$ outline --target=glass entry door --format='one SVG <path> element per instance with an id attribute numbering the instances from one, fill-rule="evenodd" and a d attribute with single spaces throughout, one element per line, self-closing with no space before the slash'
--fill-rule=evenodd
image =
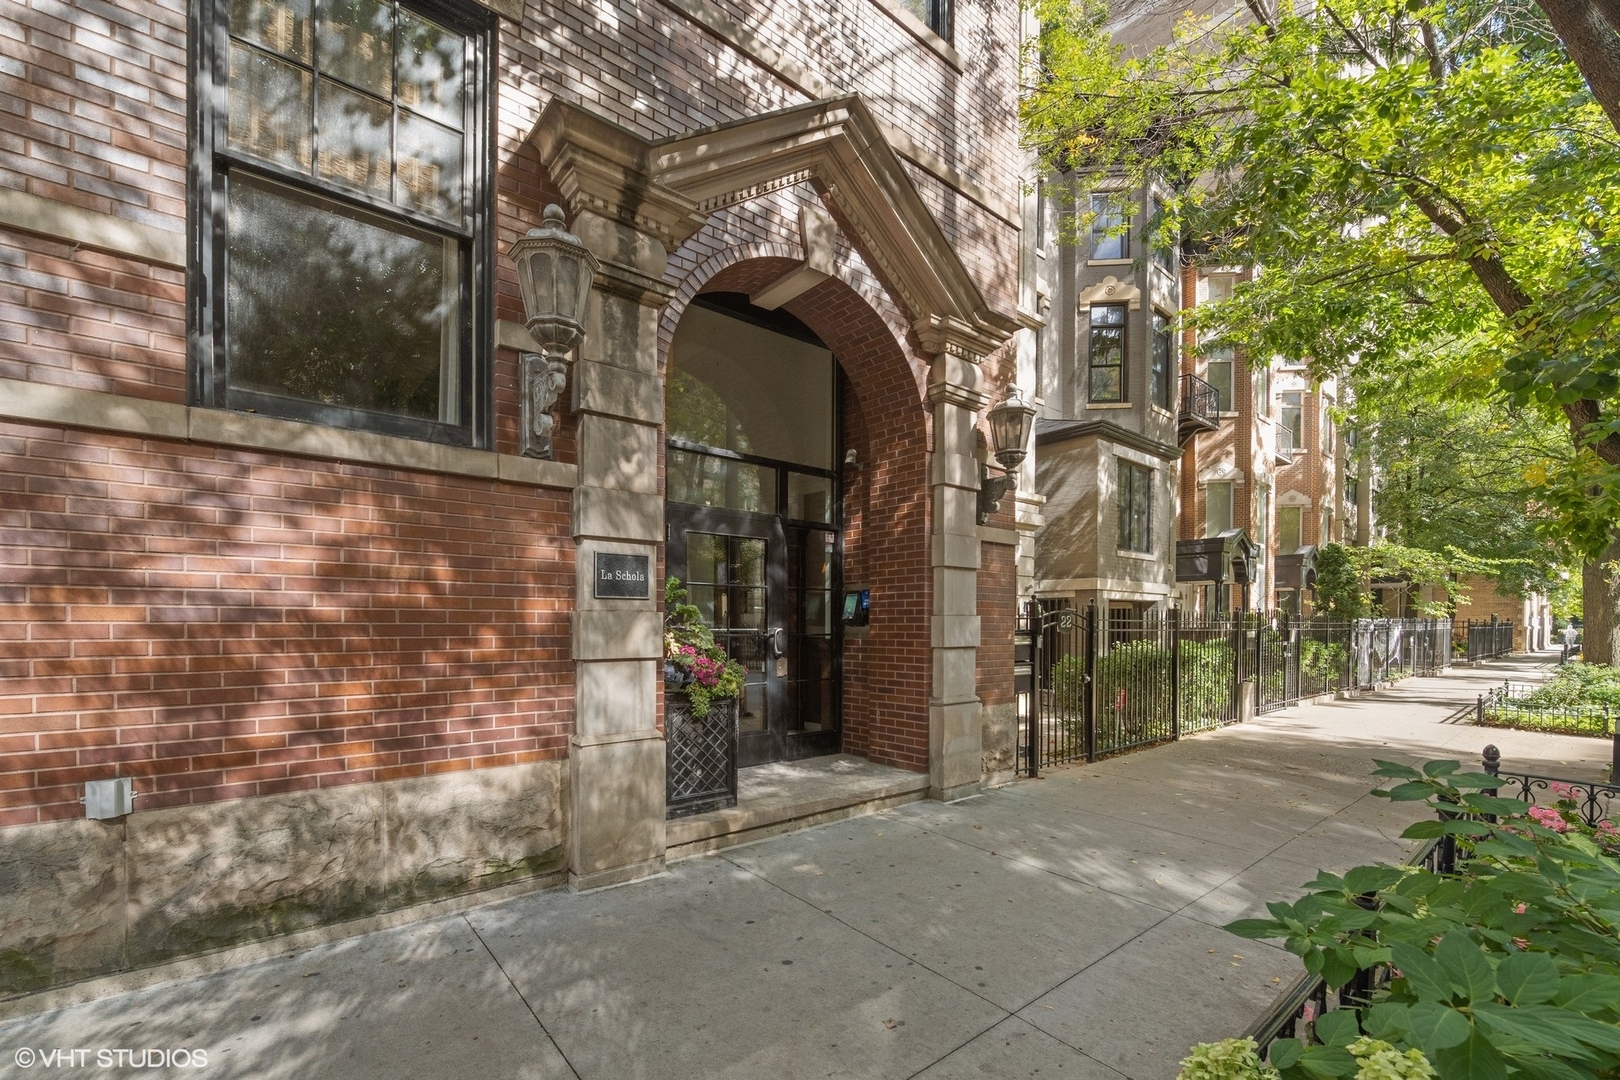
<path id="1" fill-rule="evenodd" d="M 739 713 L 739 767 L 834 752 L 839 749 L 833 610 L 834 535 L 830 530 L 796 527 L 778 517 L 704 507 L 669 505 L 668 571 L 682 580 L 690 598 L 728 656 L 744 665 L 747 673 Z"/>

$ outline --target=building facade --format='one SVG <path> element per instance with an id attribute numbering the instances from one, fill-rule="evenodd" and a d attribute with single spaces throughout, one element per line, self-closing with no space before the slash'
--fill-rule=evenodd
<path id="1" fill-rule="evenodd" d="M 1175 596 L 1181 362 L 1175 326 L 1182 301 L 1178 253 L 1147 249 L 1144 239 L 1157 212 L 1156 192 L 1073 192 L 1066 187 L 1045 203 L 1038 279 L 1047 322 L 1040 332 L 1036 474 L 1043 523 L 1037 535 L 1033 590 L 1037 596 L 1083 607 L 1095 600 L 1103 611 L 1139 614 L 1165 611 Z"/>
<path id="2" fill-rule="evenodd" d="M 1219 429 L 1188 444 L 1181 461 L 1179 538 L 1184 551 L 1204 547 L 1207 540 L 1227 536 L 1225 565 L 1212 560 L 1208 580 L 1181 579 L 1183 605 L 1204 612 L 1280 608 L 1296 614 L 1309 614 L 1314 551 L 1328 542 L 1364 543 L 1370 519 L 1371 492 L 1357 492 L 1356 475 L 1367 468 L 1338 429 L 1334 408 L 1339 404 L 1337 380 L 1314 381 L 1303 362 L 1257 359 L 1245 349 L 1195 341 L 1188 330 L 1186 372 L 1206 381 L 1218 397 Z M 1249 271 L 1189 264 L 1183 271 L 1187 308 L 1228 298 Z M 1246 544 L 1249 552 L 1234 576 L 1231 561 Z"/>
<path id="3" fill-rule="evenodd" d="M 0 849 L 10 877 L 0 920 L 0 990 L 27 989 L 497 885 L 597 887 L 658 872 L 667 856 L 660 581 L 677 576 L 750 674 L 741 714 L 747 761 L 844 751 L 925 774 L 935 797 L 963 796 L 1010 767 L 1018 520 L 1035 502 L 1006 499 L 984 525 L 975 516 L 989 445 L 983 415 L 1033 358 L 1036 315 L 1019 297 L 1020 157 L 1015 132 L 1019 12 L 987 0 L 912 8 L 889 0 L 770 6 L 739 0 L 647 0 L 539 5 L 516 0 L 150 0 L 117 6 L 81 1 L 0 11 L 0 33 L 28 48 L 0 70 L 0 94 L 13 103 L 0 149 L 0 544 Z M 512 245 L 537 227 L 573 233 L 595 262 L 580 343 L 563 365 L 544 363 Z M 85 783 L 133 777 L 134 813 L 87 821 Z M 842 617 L 848 594 L 865 595 L 859 627 Z"/>

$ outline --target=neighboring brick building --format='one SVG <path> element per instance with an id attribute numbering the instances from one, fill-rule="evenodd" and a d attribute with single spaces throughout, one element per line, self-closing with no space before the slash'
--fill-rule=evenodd
<path id="1" fill-rule="evenodd" d="M 973 517 L 986 439 L 981 416 L 1034 361 L 1032 291 L 1020 304 L 1021 159 L 1015 126 L 1019 9 L 982 0 L 911 9 L 891 0 L 767 6 L 736 0 L 281 2 L 15 2 L 0 11 L 6 129 L 0 140 L 0 779 L 0 856 L 10 875 L 0 919 L 0 992 L 39 986 L 503 883 L 603 885 L 663 867 L 665 805 L 658 583 L 665 568 L 697 583 L 696 544 L 731 544 L 702 586 L 732 615 L 749 604 L 740 546 L 760 537 L 771 571 L 798 555 L 760 597 L 753 752 L 761 759 L 842 749 L 927 774 L 934 795 L 954 798 L 1005 772 L 1012 717 L 1011 610 L 1018 588 L 1014 499 L 984 528 Z M 601 266 L 551 436 L 551 459 L 522 456 L 529 339 L 511 247 L 555 202 Z M 770 341 L 826 376 L 756 391 L 702 373 L 737 371 L 732 339 Z M 600 555 L 649 558 L 648 598 L 598 598 L 593 577 Z M 708 437 L 695 412 L 666 424 L 666 375 L 680 366 L 728 419 Z M 84 820 L 84 783 L 133 776 L 136 813 L 112 823 Z M 776 428 L 746 411 L 762 402 L 783 407 L 799 442 L 760 453 L 746 438 Z M 869 589 L 870 625 L 847 634 L 834 614 L 843 589 Z"/>
<path id="2" fill-rule="evenodd" d="M 1312 380 L 1302 362 L 1260 363 L 1245 350 L 1206 343 L 1199 349 L 1188 331 L 1184 371 L 1209 381 L 1221 396 L 1219 430 L 1190 443 L 1182 456 L 1180 538 L 1184 548 L 1237 529 L 1258 549 L 1245 582 L 1182 582 L 1184 604 L 1203 610 L 1282 607 L 1297 612 L 1310 612 L 1308 571 L 1314 551 L 1326 542 L 1367 543 L 1357 532 L 1370 519 L 1365 506 L 1358 511 L 1352 461 L 1332 417 L 1338 382 Z M 1190 265 L 1183 270 L 1187 308 L 1229 297 L 1245 274 L 1225 268 Z"/>

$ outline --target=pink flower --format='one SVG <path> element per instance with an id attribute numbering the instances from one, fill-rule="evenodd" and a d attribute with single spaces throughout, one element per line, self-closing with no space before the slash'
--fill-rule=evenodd
<path id="1" fill-rule="evenodd" d="M 1569 826 L 1557 811 L 1549 808 L 1537 807 L 1531 807 L 1528 812 L 1528 816 L 1536 823 L 1560 833 L 1567 832 Z"/>
<path id="2" fill-rule="evenodd" d="M 1514 910 L 1515 914 L 1524 914 L 1526 911 L 1526 905 L 1521 902 L 1515 906 Z"/>
<path id="3" fill-rule="evenodd" d="M 1574 793 L 1573 789 L 1569 784 L 1556 781 L 1550 782 L 1550 789 L 1552 793 L 1564 797 L 1573 797 Z"/>

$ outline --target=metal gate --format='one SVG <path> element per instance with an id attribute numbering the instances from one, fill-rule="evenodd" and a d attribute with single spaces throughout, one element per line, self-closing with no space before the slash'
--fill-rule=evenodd
<path id="1" fill-rule="evenodd" d="M 1020 651 L 1029 658 L 1021 697 L 1019 771 L 1034 776 L 1045 766 L 1084 761 L 1179 738 L 1183 731 L 1205 730 L 1237 720 L 1239 661 L 1233 627 L 1220 621 L 1183 625 L 1181 612 L 1148 613 L 1114 609 L 1103 626 L 1094 603 L 1078 611 L 1063 601 L 1032 604 L 1022 619 Z"/>

